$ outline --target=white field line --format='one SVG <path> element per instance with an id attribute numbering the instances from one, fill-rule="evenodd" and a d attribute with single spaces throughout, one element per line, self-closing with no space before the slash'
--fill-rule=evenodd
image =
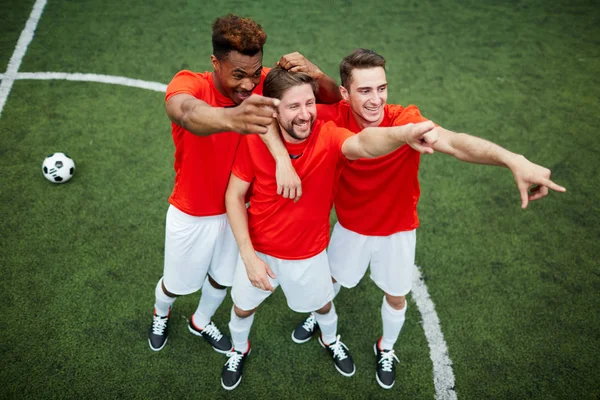
<path id="1" fill-rule="evenodd" d="M 424 331 L 430 350 L 430 355 L 433 365 L 433 373 L 435 392 L 435 399 L 440 400 L 456 400 L 457 396 L 455 390 L 455 380 L 452 366 L 452 362 L 449 357 L 447 346 L 440 325 L 439 319 L 435 311 L 435 307 L 430 297 L 419 267 L 415 265 L 414 267 L 413 286 L 411 291 L 412 297 L 416 304 L 422 317 Z"/>
<path id="2" fill-rule="evenodd" d="M 0 116 L 1 116 L 3 109 L 14 82 L 14 77 L 18 71 L 28 47 L 32 40 L 36 29 L 47 1 L 45 0 L 37 0 L 30 15 L 25 27 L 21 33 L 14 52 L 8 64 L 6 72 L 3 76 L 0 86 Z"/>
<path id="3" fill-rule="evenodd" d="M 66 80 L 71 81 L 94 82 L 108 84 L 112 84 L 151 90 L 164 93 L 166 91 L 167 85 L 162 83 L 141 80 L 118 76 L 104 75 L 99 74 L 79 73 L 49 72 L 23 72 L 15 74 L 12 78 L 14 80 Z M 0 79 L 4 79 L 4 75 L 0 75 Z"/>

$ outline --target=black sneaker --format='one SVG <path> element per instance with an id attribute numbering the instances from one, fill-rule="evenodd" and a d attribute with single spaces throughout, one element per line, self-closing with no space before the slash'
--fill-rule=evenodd
<path id="1" fill-rule="evenodd" d="M 292 339 L 294 342 L 299 344 L 304 343 L 310 340 L 318 328 L 318 324 L 312 312 L 303 322 L 298 325 L 292 333 Z"/>
<path id="2" fill-rule="evenodd" d="M 345 344 L 341 342 L 339 334 L 336 338 L 336 341 L 329 345 L 324 344 L 322 340 L 322 336 L 320 334 L 319 339 L 320 345 L 328 350 L 334 361 L 334 365 L 338 372 L 343 375 L 347 377 L 353 376 L 356 370 L 355 365 L 350 354 L 349 355 L 349 350 Z"/>
<path id="3" fill-rule="evenodd" d="M 249 347 L 246 353 L 242 353 L 234 350 L 227 353 L 228 359 L 223 368 L 221 381 L 222 387 L 226 390 L 232 390 L 236 388 L 241 381 L 243 372 L 244 363 L 248 355 L 250 354 L 251 348 Z"/>
<path id="4" fill-rule="evenodd" d="M 160 351 L 165 345 L 168 339 L 167 335 L 168 329 L 168 321 L 170 313 L 170 308 L 169 310 L 169 315 L 162 317 L 157 315 L 155 309 L 154 311 L 153 318 L 149 333 L 149 339 L 148 339 L 150 348 L 154 351 Z"/>
<path id="5" fill-rule="evenodd" d="M 188 327 L 189 331 L 195 335 L 203 337 L 212 346 L 214 350 L 220 353 L 224 354 L 232 351 L 233 349 L 230 338 L 221 332 L 211 320 L 203 329 L 196 327 L 193 321 L 193 316 L 192 316 L 189 323 Z"/>
<path id="6" fill-rule="evenodd" d="M 391 389 L 395 382 L 395 366 L 394 361 L 399 362 L 399 360 L 395 354 L 394 350 L 381 350 L 379 346 L 381 339 L 374 345 L 375 354 L 377 358 L 376 379 L 380 386 L 385 389 Z"/>

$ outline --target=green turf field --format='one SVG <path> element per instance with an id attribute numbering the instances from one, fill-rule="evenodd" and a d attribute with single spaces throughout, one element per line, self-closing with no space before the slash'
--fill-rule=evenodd
<path id="1" fill-rule="evenodd" d="M 368 1 L 247 2 L 230 0 L 215 2 L 139 0 L 48 1 L 18 72 L 52 72 L 105 74 L 164 83 L 183 67 L 202 72 L 210 68 L 210 24 L 216 17 L 232 12 L 257 19 L 269 34 L 263 63 L 270 67 L 283 54 L 298 50 L 336 79 L 338 61 L 356 47 L 372 48 L 388 58 L 389 103 L 418 104 L 423 114 L 446 128 L 487 138 L 553 170 L 553 180 L 569 189 L 564 195 L 554 193 L 523 211 L 509 170 L 464 164 L 440 153 L 423 159 L 420 173 L 422 194 L 419 209 L 422 227 L 418 230 L 417 261 L 437 311 L 455 378 L 455 395 L 460 399 L 599 399 L 600 377 L 600 197 L 598 189 L 600 105 L 600 4 L 596 1 L 456 1 Z M 382 295 L 369 279 L 338 296 L 339 329 L 358 366 L 354 378 L 341 377 L 315 340 L 300 346 L 290 340 L 291 329 L 304 317 L 287 309 L 282 293 L 274 294 L 257 313 L 251 336 L 253 348 L 241 386 L 229 394 L 220 387 L 220 371 L 226 359 L 187 331 L 187 320 L 197 306 L 198 294 L 179 299 L 173 309 L 169 343 L 160 353 L 150 351 L 147 342 L 156 282 L 162 274 L 165 211 L 173 182 L 173 146 L 161 92 L 100 83 L 16 79 L 0 116 L 0 325 L 0 398 L 137 399 L 227 398 L 345 399 L 358 398 L 432 399 L 436 395 L 432 362 L 419 311 L 412 299 L 396 351 L 401 360 L 395 388 L 386 392 L 376 384 L 372 345 L 382 330 L 379 313 Z M 0 0 L 0 74 L 4 74 L 35 1 Z M 40 165 L 47 154 L 64 150 L 76 160 L 77 172 L 71 183 L 53 186 L 43 178 Z M 229 297 L 213 319 L 225 329 L 231 304 Z"/>

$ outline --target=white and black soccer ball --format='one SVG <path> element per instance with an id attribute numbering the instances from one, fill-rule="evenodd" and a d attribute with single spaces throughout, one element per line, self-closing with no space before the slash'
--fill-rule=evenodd
<path id="1" fill-rule="evenodd" d="M 75 164 L 72 158 L 61 152 L 57 152 L 46 157 L 42 165 L 42 170 L 44 175 L 50 182 L 57 183 L 64 183 L 71 179 L 75 171 Z"/>

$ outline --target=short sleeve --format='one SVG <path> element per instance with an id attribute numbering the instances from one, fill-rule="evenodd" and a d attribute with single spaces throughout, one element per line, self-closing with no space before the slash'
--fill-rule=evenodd
<path id="1" fill-rule="evenodd" d="M 392 114 L 395 114 L 392 120 L 391 126 L 398 126 L 405 125 L 411 123 L 418 123 L 428 121 L 428 119 L 421 115 L 420 111 L 416 105 L 410 105 L 404 108 L 404 107 L 397 106 L 397 108 L 390 110 Z"/>
<path id="2" fill-rule="evenodd" d="M 167 101 L 174 95 L 185 93 L 201 100 L 207 98 L 210 89 L 208 81 L 201 75 L 188 70 L 184 70 L 177 73 L 173 78 L 167 87 L 165 101 Z"/>
<path id="3" fill-rule="evenodd" d="M 342 152 L 342 148 L 344 141 L 355 134 L 351 131 L 342 127 L 338 127 L 335 123 L 330 121 L 324 124 L 322 128 L 321 137 L 326 138 L 328 147 L 331 151 L 335 151 L 339 159 L 346 159 Z"/>
<path id="4" fill-rule="evenodd" d="M 342 101 L 334 104 L 317 104 L 317 118 L 326 122 L 331 121 L 335 122 L 339 126 L 344 126 L 344 117 L 341 109 Z"/>
<path id="5" fill-rule="evenodd" d="M 250 155 L 249 146 L 249 142 L 252 138 L 251 135 L 246 135 L 241 138 L 240 143 L 237 149 L 232 171 L 233 174 L 240 179 L 247 182 L 252 182 L 254 178 L 254 171 Z"/>

